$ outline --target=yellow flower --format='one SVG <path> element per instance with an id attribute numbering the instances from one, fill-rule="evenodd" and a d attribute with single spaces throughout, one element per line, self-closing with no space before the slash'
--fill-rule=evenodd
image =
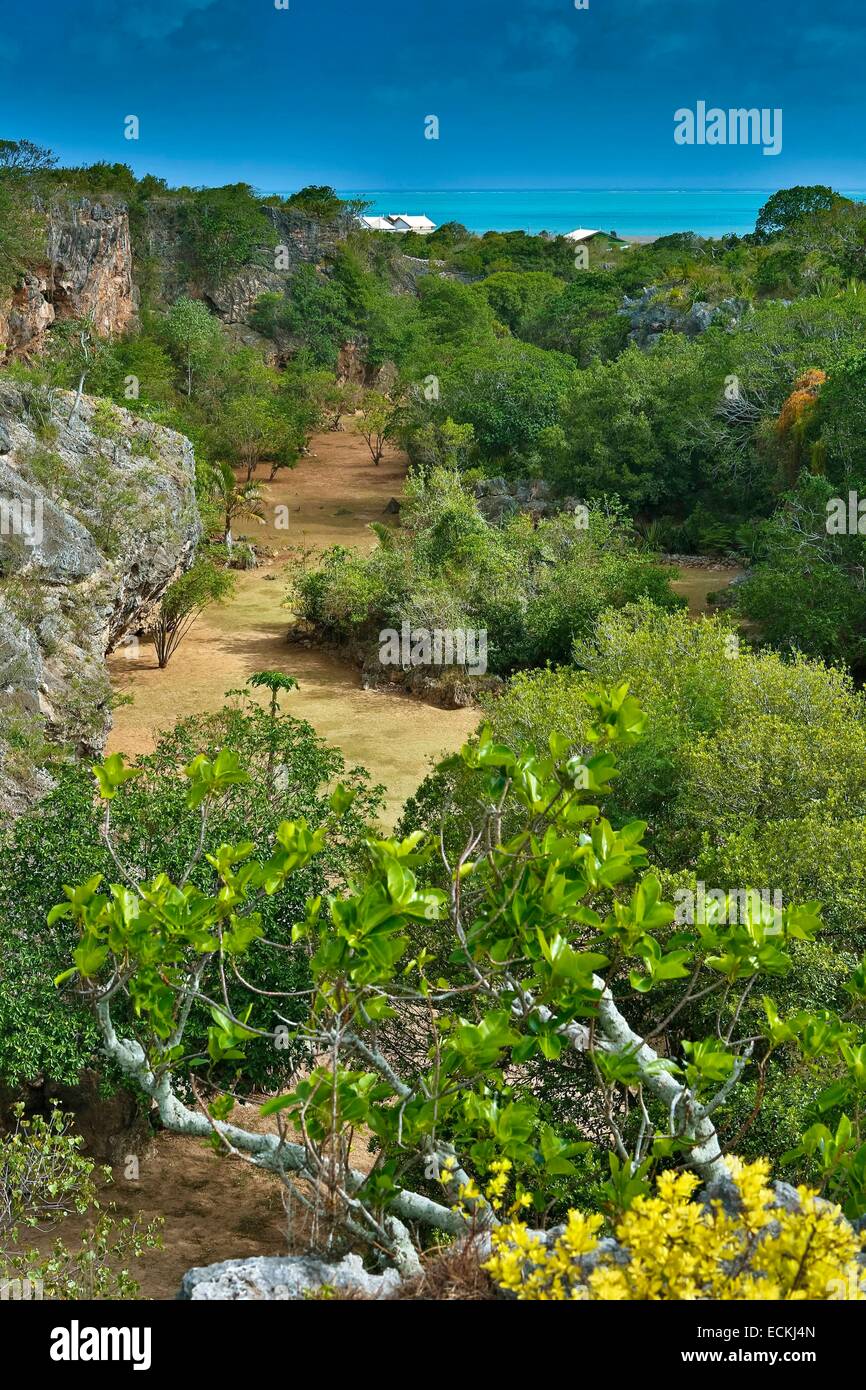
<path id="1" fill-rule="evenodd" d="M 729 1163 L 742 1200 L 737 1215 L 727 1215 L 717 1200 L 708 1207 L 692 1200 L 700 1181 L 692 1174 L 667 1172 L 658 1176 L 655 1195 L 638 1197 L 616 1225 L 615 1236 L 630 1258 L 624 1266 L 605 1254 L 587 1274 L 579 1261 L 597 1249 L 602 1217 L 570 1211 L 563 1233 L 548 1245 L 517 1219 L 501 1227 L 492 1235 L 493 1255 L 485 1266 L 495 1282 L 524 1300 L 723 1300 L 727 1301 L 865 1299 L 866 1277 L 856 1260 L 864 1244 L 836 1206 L 820 1200 L 809 1188 L 799 1188 L 800 1207 L 792 1212 L 775 1206 L 768 1162 L 763 1159 L 747 1164 L 735 1159 Z"/>

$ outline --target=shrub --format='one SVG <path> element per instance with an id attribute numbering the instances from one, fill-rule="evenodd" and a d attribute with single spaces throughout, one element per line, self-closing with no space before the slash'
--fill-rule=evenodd
<path id="1" fill-rule="evenodd" d="M 692 1174 L 665 1173 L 658 1176 L 655 1196 L 638 1196 L 614 1227 L 618 1249 L 598 1245 L 603 1217 L 570 1211 L 562 1234 L 546 1244 L 517 1219 L 492 1234 L 493 1256 L 485 1266 L 495 1282 L 521 1300 L 658 1301 L 713 1301 L 866 1299 L 866 1277 L 858 1261 L 863 1242 L 836 1207 L 821 1200 L 816 1192 L 801 1187 L 795 1209 L 781 1208 L 768 1180 L 769 1165 L 765 1160 L 747 1164 L 730 1161 L 738 1193 L 733 1214 L 718 1198 L 703 1203 L 693 1200 L 700 1181 Z"/>
<path id="2" fill-rule="evenodd" d="M 116 1219 L 113 1206 L 103 1207 L 98 1199 L 94 1164 L 80 1154 L 81 1140 L 70 1133 L 70 1118 L 55 1110 L 47 1117 L 25 1118 L 19 1105 L 13 1131 L 0 1137 L 0 1297 L 9 1298 L 10 1289 L 48 1300 L 135 1299 L 139 1287 L 126 1266 L 148 1248 L 161 1247 L 161 1218 L 143 1226 L 140 1218 Z M 22 1244 L 22 1229 L 47 1229 L 69 1214 L 88 1218 L 80 1235 L 78 1249 L 71 1249 L 58 1237 L 47 1256 Z M 110 1169 L 101 1172 L 104 1182 L 111 1179 Z"/>
<path id="3" fill-rule="evenodd" d="M 180 770 L 201 750 L 214 757 L 226 742 L 240 751 L 255 776 L 250 782 L 229 790 L 214 814 L 213 833 L 227 840 L 244 836 L 253 825 L 265 834 L 283 815 L 298 813 L 316 827 L 327 812 L 326 785 L 341 775 L 359 796 L 319 869 L 298 879 L 298 894 L 267 901 L 263 915 L 269 937 L 286 945 L 306 894 L 320 892 L 326 881 L 341 881 L 356 860 L 363 824 L 375 814 L 378 797 L 362 769 L 346 770 L 340 754 L 323 743 L 308 724 L 283 715 L 274 719 L 256 704 L 230 705 L 213 714 L 183 720 L 160 737 L 155 752 L 140 761 L 141 775 L 127 784 L 112 803 L 112 821 L 122 855 L 130 865 L 144 862 L 155 839 L 162 843 L 169 872 L 180 872 L 181 861 L 192 854 L 199 828 L 184 803 L 185 780 Z M 74 882 L 82 866 L 109 875 L 113 863 L 102 838 L 100 808 L 94 801 L 91 775 L 82 767 L 68 766 L 56 770 L 57 785 L 40 804 L 4 831 L 0 856 L 0 1081 L 11 1088 L 42 1075 L 59 1082 L 74 1083 L 82 1069 L 92 1065 L 98 1049 L 92 1016 L 72 991 L 55 989 L 50 982 L 62 969 L 72 945 L 71 934 L 61 921 L 47 931 L 41 924 L 66 883 Z M 305 988 L 308 970 L 302 951 L 278 950 L 270 960 L 274 988 Z M 255 1046 L 249 1056 L 258 1084 L 265 1087 L 279 1058 L 270 1045 Z M 193 871 L 192 880 L 205 886 L 212 868 L 203 862 Z M 271 787 L 266 772 L 272 759 L 278 783 Z M 195 1025 L 206 1029 L 211 1021 L 206 1010 Z"/>
<path id="4" fill-rule="evenodd" d="M 615 510 L 589 512 L 587 528 L 578 527 L 571 513 L 547 518 L 534 527 L 528 516 L 518 515 L 497 526 L 487 522 L 457 473 L 434 467 L 430 473 L 411 477 L 398 532 L 379 529 L 380 547 L 368 556 L 358 556 L 340 547 L 328 552 L 318 569 L 298 576 L 297 586 L 302 614 L 336 635 L 371 643 L 384 628 L 400 629 L 403 622 L 430 630 L 482 629 L 487 632 L 489 671 L 503 675 L 517 668 L 568 659 L 574 640 L 587 634 L 604 608 L 647 598 L 663 608 L 676 609 L 684 602 L 670 591 L 668 571 L 634 548 L 628 526 Z"/>

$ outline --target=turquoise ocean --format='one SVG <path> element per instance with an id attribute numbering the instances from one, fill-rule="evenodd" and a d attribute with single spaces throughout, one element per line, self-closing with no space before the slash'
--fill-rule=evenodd
<path id="1" fill-rule="evenodd" d="M 341 196 L 362 197 L 372 204 L 370 211 L 378 215 L 394 213 L 425 214 L 438 224 L 457 220 L 473 232 L 521 230 L 535 234 L 544 231 L 559 235 L 579 227 L 615 232 L 621 236 L 656 236 L 689 231 L 708 236 L 753 232 L 757 213 L 774 189 L 760 190 L 511 190 L 341 190 Z M 866 202 L 866 191 L 842 191 L 845 196 Z"/>

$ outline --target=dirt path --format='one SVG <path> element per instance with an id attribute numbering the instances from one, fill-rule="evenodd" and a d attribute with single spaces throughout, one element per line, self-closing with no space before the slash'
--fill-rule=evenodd
<path id="1" fill-rule="evenodd" d="M 385 822 L 393 826 L 405 800 L 421 781 L 431 760 L 458 747 L 478 723 L 472 710 L 444 710 L 386 692 L 362 690 L 358 670 L 333 656 L 285 642 L 291 613 L 283 605 L 287 587 L 285 570 L 288 548 L 300 547 L 319 552 L 336 543 L 369 550 L 376 544 L 369 522 L 387 520 L 385 509 L 390 499 L 401 494 L 405 471 L 405 458 L 394 450 L 375 468 L 361 438 L 347 433 L 328 433 L 313 438 L 310 457 L 266 488 L 268 525 L 241 524 L 237 530 L 283 553 L 257 570 L 239 573 L 236 595 L 225 607 L 210 609 L 199 619 L 165 671 L 158 671 L 151 646 L 142 646 L 139 660 L 129 661 L 122 650 L 108 662 L 116 693 L 133 696 L 134 704 L 117 710 L 108 750 L 138 755 L 152 750 L 157 733 L 182 716 L 221 707 L 227 689 L 241 686 L 256 670 L 279 669 L 296 677 L 301 689 L 286 699 L 284 710 L 309 721 L 326 741 L 341 748 L 349 764 L 363 764 L 386 789 Z M 277 509 L 288 508 L 289 530 L 277 526 L 286 516 Z"/>

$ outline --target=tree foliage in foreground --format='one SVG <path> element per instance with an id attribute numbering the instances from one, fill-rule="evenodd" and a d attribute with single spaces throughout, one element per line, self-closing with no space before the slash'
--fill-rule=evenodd
<path id="1" fill-rule="evenodd" d="M 304 818 L 316 828 L 329 816 L 328 788 L 341 779 L 357 796 L 317 862 L 295 876 L 290 889 L 261 905 L 267 938 L 276 944 L 256 975 L 260 987 L 291 992 L 310 986 L 304 947 L 291 945 L 291 927 L 303 911 L 306 898 L 345 883 L 359 857 L 363 835 L 378 811 L 379 795 L 361 768 L 347 768 L 340 753 L 323 742 L 306 722 L 271 712 L 240 694 L 219 711 L 187 717 L 159 737 L 155 751 L 138 762 L 140 772 L 109 805 L 112 849 L 126 865 L 146 865 L 157 855 L 161 868 L 175 880 L 181 879 L 199 841 L 201 815 L 186 804 L 187 782 L 182 771 L 200 751 L 214 759 L 225 745 L 237 751 L 250 777 L 209 805 L 208 835 L 230 842 L 254 833 L 267 841 L 284 818 Z M 55 990 L 50 980 L 65 967 L 76 940 L 73 926 L 61 922 L 48 932 L 43 926 L 47 912 L 83 871 L 113 877 L 118 871 L 103 834 L 106 803 L 97 796 L 89 770 L 72 764 L 54 769 L 55 786 L 36 808 L 5 828 L 0 843 L 0 1073 L 4 1088 L 15 1088 L 42 1075 L 49 1081 L 75 1085 L 83 1068 L 102 1069 L 107 1085 L 118 1086 L 118 1073 L 103 1059 L 93 1013 L 72 993 Z M 285 1054 L 266 1040 L 247 1046 L 239 1075 L 237 1062 L 222 1063 L 214 1075 L 221 1086 L 261 1091 L 274 1088 L 285 1069 Z M 192 1012 L 186 1029 L 192 1055 L 200 1053 L 213 1019 L 203 1004 Z M 212 868 L 203 860 L 193 870 L 188 881 L 205 889 L 212 880 Z M 231 975 L 227 981 L 234 1008 L 241 1012 L 247 1000 L 244 986 Z M 302 1017 L 305 995 L 295 1000 Z"/>
<path id="2" fill-rule="evenodd" d="M 646 719 L 626 686 L 588 695 L 582 747 L 553 734 L 548 752 L 512 751 L 485 734 L 459 756 L 485 788 L 486 810 L 447 867 L 446 888 L 424 886 L 437 841 L 422 834 L 367 842 L 366 863 L 345 892 L 316 895 L 291 933 L 309 952 L 310 985 L 302 1019 L 289 1016 L 290 997 L 257 991 L 254 980 L 273 947 L 263 924 L 263 908 L 320 855 L 353 798 L 341 785 L 332 793 L 330 822 L 283 821 L 268 845 L 208 835 L 209 811 L 247 775 L 231 752 L 194 759 L 187 769 L 187 804 L 201 815 L 201 834 L 187 869 L 175 879 L 161 871 L 156 843 L 146 879 L 128 870 L 106 883 L 101 873 L 67 890 L 48 921 L 75 923 L 81 935 L 70 967 L 57 982 L 91 1000 L 108 1057 L 155 1102 L 164 1124 L 277 1174 L 299 1202 L 313 1209 L 329 1240 L 360 1243 L 415 1273 L 424 1227 L 457 1236 L 480 1225 L 496 1229 L 503 1204 L 549 1209 L 586 1145 L 549 1125 L 531 1087 L 521 1083 L 525 1064 L 573 1052 L 591 1067 L 611 1155 L 607 1209 L 622 1213 L 644 1192 L 654 1171 L 687 1165 L 706 1181 L 729 1178 L 732 1172 L 719 1120 L 749 1070 L 777 1051 L 790 1050 L 807 1065 L 819 1058 L 833 1077 L 821 1095 L 821 1119 L 802 1136 L 797 1152 L 817 1159 L 825 1189 L 855 1215 L 866 1209 L 866 1145 L 861 1125 L 866 961 L 848 983 L 852 1010 L 781 1013 L 767 994 L 759 1031 L 739 1026 L 744 998 L 791 971 L 800 944 L 812 941 L 822 926 L 817 903 L 774 909 L 754 898 L 742 919 L 714 905 L 705 921 L 676 929 L 643 845 L 644 823 L 613 827 L 598 807 L 617 775 L 617 751 L 640 740 Z M 236 1095 L 199 1079 L 194 1106 L 177 1092 L 177 1068 L 189 1058 L 188 1019 L 198 1004 L 213 1018 L 201 1065 L 239 1058 L 252 1042 L 292 1036 L 308 1055 L 304 1065 L 288 1058 L 284 1080 L 261 1113 L 278 1118 L 276 1132 L 232 1123 Z M 642 1006 L 671 981 L 678 983 L 677 1013 L 698 991 L 716 1000 L 716 1028 L 669 1046 L 670 996 L 654 1018 Z M 454 946 L 448 975 L 433 974 L 428 951 L 409 952 L 412 923 L 434 925 Z M 412 1017 L 425 1040 L 419 1054 L 395 1060 L 380 1044 L 389 1020 Z M 108 810 L 136 774 L 116 757 L 95 770 Z M 367 1172 L 353 1167 L 353 1141 L 364 1131 L 374 1138 L 375 1154 Z M 226 988 L 231 977 L 250 986 L 247 1004 L 239 1007 Z"/>
<path id="3" fill-rule="evenodd" d="M 26 1118 L 19 1104 L 11 1131 L 0 1136 L 0 1290 L 3 1298 L 66 1300 L 135 1298 L 140 1288 L 127 1267 L 148 1249 L 161 1247 L 161 1218 L 145 1224 L 140 1216 L 117 1218 L 113 1204 L 104 1207 L 98 1197 L 95 1164 L 80 1153 L 82 1140 L 70 1133 L 70 1118 L 55 1110 L 46 1118 L 38 1115 Z M 48 1255 L 27 1244 L 29 1231 L 51 1231 L 63 1218 L 76 1215 L 84 1221 L 74 1249 L 57 1236 Z M 99 1173 L 103 1183 L 111 1179 L 110 1168 Z"/>

